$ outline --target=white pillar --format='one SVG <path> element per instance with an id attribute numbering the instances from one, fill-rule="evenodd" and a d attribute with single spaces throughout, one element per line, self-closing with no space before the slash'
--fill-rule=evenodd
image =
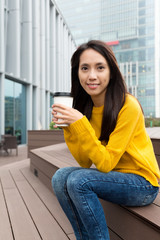
<path id="1" fill-rule="evenodd" d="M 72 54 L 73 54 L 73 46 L 72 39 L 70 34 L 68 34 L 68 46 L 69 44 L 68 51 L 68 60 L 69 58 L 68 64 L 68 68 L 69 70 L 68 75 L 68 79 L 69 85 L 68 88 L 69 86 L 69 91 L 71 91 L 71 62 L 70 62 Z"/>
<path id="2" fill-rule="evenodd" d="M 33 130 L 37 130 L 41 129 L 39 127 L 39 104 L 40 106 L 39 97 L 39 92 L 40 88 L 37 86 L 33 88 L 32 103 L 33 112 L 32 121 L 32 128 Z"/>
<path id="3" fill-rule="evenodd" d="M 1 140 L 1 135 L 4 134 L 4 124 L 5 120 L 4 118 L 5 114 L 4 105 L 4 81 L 5 63 L 5 52 L 4 35 L 4 0 L 0 0 L 0 138 Z"/>
<path id="4" fill-rule="evenodd" d="M 67 42 L 68 44 L 67 39 L 66 25 L 64 25 L 64 30 L 63 28 L 64 33 L 63 42 L 64 48 L 63 52 L 64 66 L 63 78 L 64 86 L 64 91 L 67 91 L 67 63 L 66 59 L 67 55 L 67 44 L 68 46 Z"/>
<path id="5" fill-rule="evenodd" d="M 25 0 L 27 1 L 22 1 L 22 9 L 21 15 L 22 23 L 21 42 L 21 78 L 27 79 L 25 80 L 29 83 L 30 83 L 27 87 L 27 98 L 26 102 L 27 106 L 27 130 L 32 130 L 32 116 L 33 118 L 32 111 L 33 104 L 32 106 L 32 91 L 33 93 L 32 84 L 32 0 Z"/>
<path id="6" fill-rule="evenodd" d="M 25 0 L 27 1 L 22 1 L 22 32 L 21 37 L 22 35 L 21 50 L 21 78 L 24 78 L 28 80 L 26 81 L 32 83 L 32 0 Z"/>
<path id="7" fill-rule="evenodd" d="M 46 20 L 44 21 L 46 22 L 45 27 L 45 37 L 46 53 L 46 62 L 45 60 L 46 66 L 46 75 L 45 79 L 46 87 L 47 90 L 50 90 L 50 80 L 49 82 L 50 78 L 50 0 L 46 0 L 45 3 L 45 7 L 46 11 L 44 12 L 46 12 L 45 17 Z"/>
<path id="8" fill-rule="evenodd" d="M 4 134 L 5 120 L 4 115 L 5 117 L 5 111 L 4 107 L 5 103 L 4 98 L 4 73 L 0 73 L 0 138 L 1 140 L 1 135 Z"/>
<path id="9" fill-rule="evenodd" d="M 40 85 L 40 10 L 39 12 L 40 6 L 40 1 L 34 0 L 36 1 L 32 1 L 33 8 L 33 12 L 32 16 L 33 16 L 32 20 L 33 30 L 33 44 L 32 48 L 33 62 L 32 61 L 33 65 L 32 71 L 33 73 L 33 84 L 38 85 Z"/>
<path id="10" fill-rule="evenodd" d="M 32 90 L 32 85 L 30 84 L 31 85 L 27 85 L 26 92 L 27 103 L 25 104 L 27 104 L 26 109 L 26 126 L 27 130 L 32 130 L 32 106 L 33 102 L 32 93 L 33 88 Z"/>
<path id="11" fill-rule="evenodd" d="M 46 94 L 46 129 L 49 129 L 49 127 L 51 120 L 51 112 L 49 111 L 50 105 L 50 94 L 49 90 Z"/>
<path id="12" fill-rule="evenodd" d="M 33 30 L 32 28 L 33 33 L 32 40 L 32 54 L 33 58 L 32 65 L 32 82 L 36 87 L 33 88 L 33 102 L 32 106 L 33 110 L 33 117 L 32 115 L 33 121 L 32 119 L 33 124 L 33 128 L 34 130 L 38 130 L 41 129 L 40 109 L 40 1 L 38 0 L 34 0 L 36 1 L 32 1 L 32 7 L 33 5 L 32 12 L 32 22 Z"/>
<path id="13" fill-rule="evenodd" d="M 56 20 L 56 59 L 57 63 L 56 70 L 57 68 L 56 77 L 56 91 L 60 91 L 60 87 L 61 73 L 60 75 L 61 69 L 61 65 L 60 50 L 60 36 L 61 38 L 60 31 L 60 16 L 58 13 Z"/>
<path id="14" fill-rule="evenodd" d="M 45 48 L 45 19 L 45 0 L 41 0 L 40 9 L 40 46 L 41 50 L 40 61 L 40 101 L 41 103 L 39 107 L 40 107 L 40 120 L 42 128 L 43 129 L 45 129 L 45 111 L 46 107 L 45 105 L 46 101 L 45 94 L 45 85 L 46 69 L 45 65 L 46 61 Z"/>
<path id="15" fill-rule="evenodd" d="M 13 0 L 8 2 L 9 13 L 8 16 L 8 23 L 7 42 L 6 47 L 7 45 L 6 58 L 6 63 L 7 61 L 6 68 L 6 73 L 7 71 L 10 75 L 11 73 L 16 77 L 20 77 L 20 1 L 18 0 Z"/>
<path id="16" fill-rule="evenodd" d="M 0 0 L 0 72 L 4 72 L 5 59 L 4 44 L 4 0 Z"/>
<path id="17" fill-rule="evenodd" d="M 51 5 L 50 10 L 50 88 L 52 92 L 55 92 L 56 86 L 56 73 L 57 69 L 56 52 L 56 10 L 54 5 Z"/>
<path id="18" fill-rule="evenodd" d="M 59 91 L 64 91 L 64 33 L 63 20 L 64 19 L 60 18 L 60 40 L 59 38 L 60 44 L 60 50 L 59 48 L 60 52 L 60 61 L 59 63 L 61 67 L 62 64 L 63 68 L 60 67 L 59 70 L 60 70 L 60 81 L 59 79 L 60 83 L 60 86 Z"/>

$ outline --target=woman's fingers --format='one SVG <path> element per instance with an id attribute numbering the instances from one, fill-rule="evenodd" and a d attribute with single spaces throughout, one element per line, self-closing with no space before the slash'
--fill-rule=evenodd
<path id="1" fill-rule="evenodd" d="M 67 114 L 67 110 L 66 109 L 58 108 L 56 107 L 54 110 L 53 116 L 54 115 L 55 115 L 59 113 L 64 114 L 64 115 Z"/>
<path id="2" fill-rule="evenodd" d="M 53 109 L 57 107 L 57 108 L 64 109 L 68 109 L 72 108 L 62 104 L 53 104 L 52 107 Z"/>
<path id="3" fill-rule="evenodd" d="M 77 110 L 66 106 L 61 104 L 53 104 L 53 110 L 52 112 L 54 117 L 53 120 L 55 123 L 62 124 L 67 123 L 65 124 L 70 124 L 78 120 L 83 117 L 83 114 L 81 113 Z M 60 118 L 60 122 L 59 120 Z"/>

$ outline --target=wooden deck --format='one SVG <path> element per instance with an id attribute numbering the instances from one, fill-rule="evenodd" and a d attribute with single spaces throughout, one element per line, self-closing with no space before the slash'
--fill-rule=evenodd
<path id="1" fill-rule="evenodd" d="M 0 190 L 0 240 L 65 240 L 69 239 L 71 240 L 75 240 L 72 228 L 66 217 L 61 209 L 57 200 L 53 193 L 35 176 L 31 173 L 30 168 L 30 163 L 29 159 L 23 161 L 12 164 L 6 166 L 0 167 L 0 182 L 1 180 Z"/>
<path id="2" fill-rule="evenodd" d="M 125 207 L 110 203 L 106 201 L 101 200 L 102 206 L 103 206 L 110 232 L 111 240 L 151 240 L 149 239 L 160 240 L 160 192 L 154 203 L 148 206 L 144 207 L 137 207 L 131 208 Z M 55 145 L 41 148 L 37 149 L 31 151 L 31 169 L 34 174 L 52 191 L 50 182 L 54 172 L 59 168 L 63 167 L 72 166 L 78 166 L 78 165 L 71 155 L 65 143 Z"/>

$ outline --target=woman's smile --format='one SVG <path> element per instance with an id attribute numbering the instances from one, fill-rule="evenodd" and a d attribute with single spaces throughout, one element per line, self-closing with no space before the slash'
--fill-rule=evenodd
<path id="1" fill-rule="evenodd" d="M 91 89 L 93 89 L 91 90 L 97 89 L 100 84 L 97 84 L 93 83 L 95 84 L 91 83 L 87 83 L 87 86 Z"/>

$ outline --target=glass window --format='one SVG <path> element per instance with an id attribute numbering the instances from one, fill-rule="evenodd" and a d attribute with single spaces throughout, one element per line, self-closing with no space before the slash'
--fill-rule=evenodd
<path id="1" fill-rule="evenodd" d="M 140 18 L 139 20 L 139 24 L 145 24 L 146 23 L 146 19 L 144 18 Z"/>
<path id="2" fill-rule="evenodd" d="M 52 94 L 50 94 L 50 107 L 53 105 L 54 101 L 54 95 Z"/>
<path id="3" fill-rule="evenodd" d="M 154 60 L 154 48 L 150 48 L 148 49 L 147 50 L 147 60 Z"/>
<path id="4" fill-rule="evenodd" d="M 139 16 L 144 16 L 146 12 L 145 9 L 143 9 L 139 11 Z"/>
<path id="5" fill-rule="evenodd" d="M 146 96 L 155 96 L 155 89 L 146 89 Z"/>
<path id="6" fill-rule="evenodd" d="M 139 7 L 145 7 L 145 0 L 141 0 L 143 1 L 139 1 Z"/>
<path id="7" fill-rule="evenodd" d="M 22 144 L 26 143 L 26 87 L 22 84 L 6 79 L 5 82 L 5 134 L 11 134 L 17 137 L 18 144 Z"/>
<path id="8" fill-rule="evenodd" d="M 146 40 L 146 44 L 147 46 L 152 45 L 154 45 L 155 41 L 154 40 L 154 36 L 150 36 L 152 37 L 147 37 Z"/>
<path id="9" fill-rule="evenodd" d="M 154 27 L 152 26 L 148 26 L 146 29 L 146 34 L 149 35 L 154 34 Z"/>
<path id="10" fill-rule="evenodd" d="M 138 43 L 140 47 L 143 46 L 143 47 L 146 46 L 146 38 L 139 38 Z"/>
<path id="11" fill-rule="evenodd" d="M 146 31 L 145 32 L 145 27 L 141 28 L 139 28 L 139 34 L 140 36 L 145 35 Z"/>
<path id="12" fill-rule="evenodd" d="M 145 50 L 140 50 L 139 53 L 139 61 L 145 61 L 146 57 L 146 55 Z"/>

